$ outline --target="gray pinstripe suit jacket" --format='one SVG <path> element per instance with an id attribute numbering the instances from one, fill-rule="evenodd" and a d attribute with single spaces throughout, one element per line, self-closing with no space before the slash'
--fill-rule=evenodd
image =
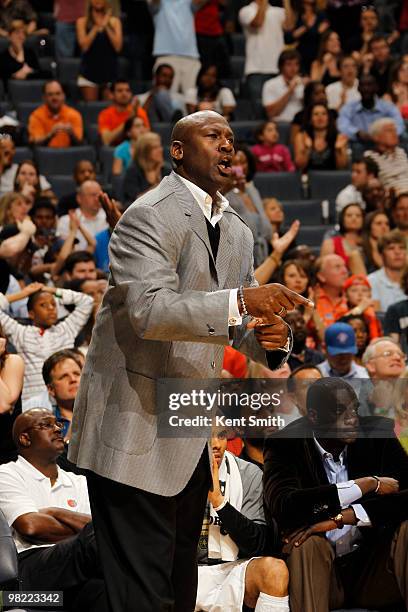
<path id="1" fill-rule="evenodd" d="M 206 439 L 170 439 L 157 437 L 157 420 L 155 396 L 155 381 L 159 378 L 212 378 L 220 375 L 224 346 L 229 343 L 228 313 L 229 305 L 229 288 L 254 284 L 252 257 L 253 242 L 250 230 L 230 206 L 226 209 L 220 222 L 220 239 L 217 260 L 213 260 L 205 218 L 196 201 L 174 171 L 158 187 L 142 196 L 126 210 L 111 237 L 110 248 L 111 271 L 108 289 L 97 317 L 75 405 L 69 458 L 79 466 L 116 481 L 164 496 L 173 496 L 183 489 L 192 475 L 206 443 Z M 265 354 L 252 333 L 242 326 L 234 329 L 234 346 L 261 362 L 266 363 Z M 277 350 L 276 366 L 285 361 L 286 353 Z"/>

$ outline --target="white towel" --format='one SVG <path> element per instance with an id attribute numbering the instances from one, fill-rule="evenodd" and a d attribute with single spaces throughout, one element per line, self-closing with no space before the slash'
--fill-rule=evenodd
<path id="1" fill-rule="evenodd" d="M 219 469 L 219 478 L 220 482 L 225 482 L 225 490 L 224 499 L 230 503 L 236 510 L 241 511 L 243 499 L 243 490 L 241 477 L 237 463 L 233 454 L 226 451 Z M 220 559 L 223 561 L 228 562 L 237 560 L 239 549 L 229 535 L 224 535 L 221 531 L 220 526 L 213 523 L 218 514 L 210 503 L 210 512 L 211 522 L 209 527 L 208 546 L 208 557 L 214 559 Z"/>

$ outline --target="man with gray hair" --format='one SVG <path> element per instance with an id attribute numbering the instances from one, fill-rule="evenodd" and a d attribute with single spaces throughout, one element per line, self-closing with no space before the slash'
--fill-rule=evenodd
<path id="1" fill-rule="evenodd" d="M 364 407 L 364 403 L 367 409 L 365 413 L 386 416 L 392 418 L 395 416 L 395 402 L 396 398 L 395 391 L 398 393 L 399 388 L 396 388 L 396 380 L 400 378 L 404 372 L 406 364 L 406 357 L 397 341 L 390 336 L 384 336 L 371 342 L 365 351 L 362 357 L 362 363 L 366 368 L 370 376 L 372 384 L 372 388 L 367 388 L 368 393 L 364 401 L 361 402 Z"/>
<path id="2" fill-rule="evenodd" d="M 77 201 L 80 207 L 74 211 L 80 225 L 76 235 L 77 241 L 75 245 L 75 250 L 86 250 L 88 246 L 88 241 L 82 230 L 94 237 L 100 232 L 108 228 L 105 211 L 101 207 L 100 198 L 102 191 L 101 187 L 97 181 L 92 180 L 88 180 L 79 185 L 77 196 Z M 70 215 L 62 215 L 58 223 L 58 231 L 60 235 L 64 240 L 68 237 L 70 230 Z"/>
<path id="3" fill-rule="evenodd" d="M 395 189 L 397 193 L 408 192 L 408 157 L 404 150 L 398 146 L 399 140 L 396 123 L 393 118 L 382 118 L 373 122 L 370 127 L 369 132 L 375 144 L 375 150 L 367 151 L 365 155 L 376 162 L 379 168 L 379 178 L 385 187 Z"/>

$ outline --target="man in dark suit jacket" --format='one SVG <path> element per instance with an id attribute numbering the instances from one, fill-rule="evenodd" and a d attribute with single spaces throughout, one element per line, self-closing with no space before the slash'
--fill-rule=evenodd
<path id="1" fill-rule="evenodd" d="M 267 520 L 275 519 L 283 532 L 290 577 L 290 600 L 292 612 L 323 612 L 347 605 L 377 609 L 381 606 L 404 602 L 408 605 L 408 457 L 394 434 L 392 421 L 381 417 L 358 417 L 358 398 L 351 386 L 341 379 L 325 378 L 312 383 L 307 395 L 307 416 L 297 420 L 266 441 L 264 459 L 264 497 Z"/>

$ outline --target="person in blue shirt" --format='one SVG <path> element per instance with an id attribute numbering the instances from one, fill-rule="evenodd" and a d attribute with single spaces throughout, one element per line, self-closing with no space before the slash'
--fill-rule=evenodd
<path id="1" fill-rule="evenodd" d="M 379 118 L 392 118 L 396 123 L 398 135 L 403 133 L 405 128 L 403 120 L 397 107 L 393 104 L 383 100 L 378 97 L 378 86 L 375 78 L 371 75 L 365 75 L 360 78 L 359 85 L 359 91 L 361 95 L 361 101 L 353 101 L 346 104 L 341 108 L 337 122 L 337 126 L 340 133 L 347 135 L 352 142 L 357 143 L 366 148 L 374 144 L 369 132 L 370 125 Z"/>
<path id="2" fill-rule="evenodd" d="M 125 122 L 124 131 L 127 139 L 117 146 L 115 147 L 113 156 L 112 175 L 119 175 L 124 174 L 132 162 L 134 153 L 134 147 L 136 142 L 140 135 L 141 135 L 147 131 L 144 120 L 137 116 L 132 116 Z"/>

